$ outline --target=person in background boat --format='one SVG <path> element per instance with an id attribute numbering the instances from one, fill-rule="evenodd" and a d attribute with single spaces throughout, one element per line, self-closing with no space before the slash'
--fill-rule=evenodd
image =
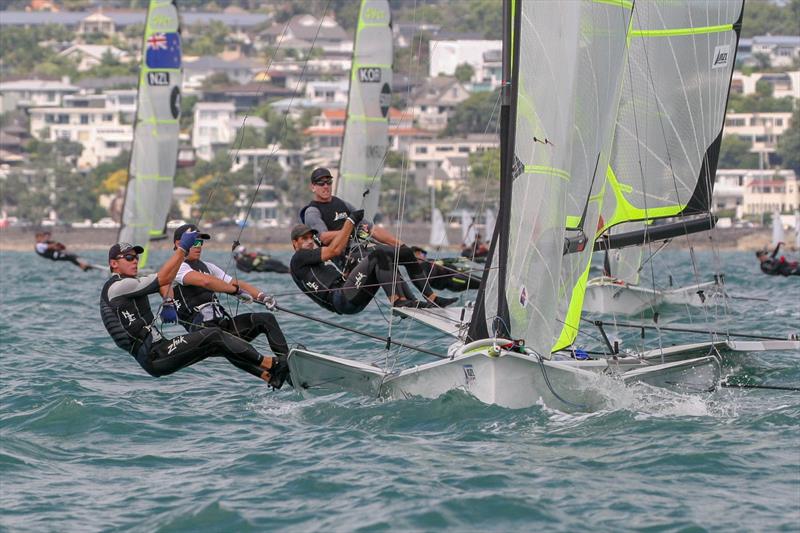
<path id="1" fill-rule="evenodd" d="M 68 261 L 79 267 L 84 271 L 90 270 L 94 267 L 77 256 L 66 251 L 66 247 L 62 243 L 51 240 L 51 234 L 48 230 L 35 233 L 35 250 L 37 254 L 47 259 L 55 261 Z"/>
<path id="2" fill-rule="evenodd" d="M 800 264 L 796 261 L 787 261 L 784 256 L 777 257 L 780 247 L 785 243 L 779 242 L 771 254 L 766 250 L 760 250 L 755 253 L 760 263 L 759 265 L 762 272 L 769 275 L 778 275 L 785 276 L 800 275 Z"/>
<path id="3" fill-rule="evenodd" d="M 462 246 L 461 256 L 471 259 L 485 258 L 488 255 L 489 249 L 488 245 L 482 240 L 482 235 L 479 233 L 475 233 L 475 240 L 471 243 L 465 243 L 463 247 Z"/>
<path id="4" fill-rule="evenodd" d="M 478 289 L 480 284 L 480 279 L 473 277 L 467 272 L 463 272 L 454 264 L 448 265 L 442 260 L 432 261 L 427 259 L 427 250 L 417 246 L 412 246 L 411 248 L 419 262 L 432 288 L 436 290 L 450 290 L 456 292 L 460 292 L 469 289 Z"/>
<path id="5" fill-rule="evenodd" d="M 245 246 L 241 245 L 234 250 L 234 259 L 236 263 L 236 267 L 240 270 L 247 273 L 252 272 L 265 272 L 288 273 L 288 267 L 284 264 L 268 255 L 257 252 L 248 252 Z"/>
<path id="6" fill-rule="evenodd" d="M 352 247 L 348 248 L 350 235 L 353 230 L 345 230 L 344 225 L 348 216 L 358 211 L 363 217 L 363 210 L 356 210 L 354 206 L 332 195 L 332 186 L 333 178 L 327 168 L 316 168 L 311 175 L 311 190 L 315 198 L 300 211 L 300 221 L 316 231 L 321 246 L 329 246 L 343 232 L 347 233 L 344 247 L 339 254 L 330 258 L 345 275 L 352 271 L 375 249 L 383 249 L 383 256 L 397 257 L 397 265 L 404 266 L 413 284 L 434 305 L 444 307 L 457 301 L 457 298 L 437 297 L 425 280 L 426 277 L 411 249 L 400 241 L 388 230 L 374 225 L 370 222 L 359 219 L 355 226 L 357 238 L 361 241 L 370 240 L 376 244 L 372 248 L 360 247 L 357 251 Z M 412 292 L 405 283 L 404 278 L 400 277 L 402 284 L 398 290 L 409 300 Z"/>
<path id="7" fill-rule="evenodd" d="M 292 228 L 290 237 L 295 252 L 290 263 L 290 272 L 297 286 L 318 305 L 337 314 L 355 314 L 363 311 L 375 296 L 379 288 L 383 289 L 392 305 L 396 307 L 431 307 L 429 302 L 408 299 L 398 287 L 400 276 L 393 264 L 393 256 L 383 248 L 377 248 L 369 251 L 347 276 L 331 261 L 341 254 L 345 247 L 349 238 L 349 233 L 358 223 L 363 215 L 363 210 L 357 210 L 347 216 L 343 229 L 328 245 L 321 245 L 317 231 L 305 224 L 299 224 Z"/>
<path id="8" fill-rule="evenodd" d="M 187 232 L 196 232 L 196 237 L 175 277 L 174 292 L 178 318 L 186 330 L 190 332 L 209 328 L 219 328 L 249 342 L 263 333 L 266 337 L 271 349 L 281 362 L 285 361 L 289 351 L 287 343 L 275 316 L 271 312 L 245 313 L 231 316 L 216 297 L 217 292 L 232 295 L 245 302 L 258 302 L 270 309 L 274 308 L 275 300 L 256 287 L 242 280 L 235 280 L 215 264 L 200 260 L 203 242 L 212 238 L 206 233 L 199 233 L 199 229 L 194 224 L 184 224 L 174 231 L 174 243 L 177 250 L 183 235 Z"/>
<path id="9" fill-rule="evenodd" d="M 145 371 L 153 377 L 168 375 L 213 356 L 225 357 L 231 363 L 262 379 L 275 388 L 280 388 L 288 376 L 288 366 L 278 358 L 262 356 L 247 342 L 219 328 L 208 328 L 171 338 L 165 338 L 155 323 L 156 319 L 150 307 L 149 295 L 159 293 L 163 298 L 159 315 L 163 323 L 176 323 L 178 318 L 173 296 L 172 283 L 198 237 L 197 231 L 186 231 L 179 240 L 174 253 L 157 272 L 141 278 L 137 277 L 139 255 L 145 251 L 141 246 L 124 243 L 115 244 L 109 248 L 108 261 L 112 275 L 102 287 L 100 304 L 101 318 L 105 328 L 118 347 L 131 354 Z"/>

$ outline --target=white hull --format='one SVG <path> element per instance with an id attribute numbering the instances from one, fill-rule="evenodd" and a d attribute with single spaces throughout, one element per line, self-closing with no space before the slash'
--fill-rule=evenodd
<path id="1" fill-rule="evenodd" d="M 538 356 L 500 350 L 497 355 L 492 355 L 491 344 L 484 343 L 464 346 L 450 358 L 396 372 L 385 372 L 372 366 L 336 357 L 294 349 L 288 358 L 294 386 L 303 393 L 321 394 L 344 391 L 353 392 L 376 398 L 397 400 L 414 397 L 435 398 L 453 390 L 463 390 L 483 403 L 494 404 L 509 408 L 526 408 L 541 403 L 561 411 L 589 411 L 601 408 L 613 400 L 615 382 L 644 382 L 652 385 L 691 390 L 709 390 L 714 388 L 720 377 L 718 363 L 714 357 L 704 357 L 660 365 L 651 365 L 636 358 L 588 360 L 539 360 Z"/>
<path id="2" fill-rule="evenodd" d="M 612 278 L 602 277 L 590 280 L 587 284 L 583 308 L 585 312 L 601 314 L 633 315 L 659 307 L 664 304 L 702 306 L 711 298 L 720 293 L 716 282 L 709 282 L 668 290 L 654 289 L 631 284 Z M 699 296 L 702 291 L 703 297 Z"/>
<path id="3" fill-rule="evenodd" d="M 666 347 L 662 349 L 649 350 L 639 354 L 643 360 L 652 364 L 659 364 L 663 362 L 681 361 L 692 358 L 713 354 L 717 355 L 723 364 L 728 365 L 738 364 L 742 355 L 753 353 L 779 351 L 795 351 L 800 353 L 800 340 L 771 340 L 741 341 L 721 340 Z"/>

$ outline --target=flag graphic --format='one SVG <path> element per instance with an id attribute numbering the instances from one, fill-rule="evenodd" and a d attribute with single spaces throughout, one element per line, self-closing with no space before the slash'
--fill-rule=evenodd
<path id="1" fill-rule="evenodd" d="M 181 64 L 181 58 L 180 35 L 174 32 L 169 33 L 156 33 L 150 36 L 146 42 L 146 64 L 148 68 L 161 69 L 180 68 Z"/>

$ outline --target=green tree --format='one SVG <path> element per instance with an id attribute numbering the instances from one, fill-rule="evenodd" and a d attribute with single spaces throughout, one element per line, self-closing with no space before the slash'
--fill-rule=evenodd
<path id="1" fill-rule="evenodd" d="M 792 169 L 800 176 L 800 107 L 793 113 L 790 126 L 781 136 L 778 142 L 777 153 L 781 159 L 783 167 Z"/>
<path id="2" fill-rule="evenodd" d="M 498 92 L 489 92 L 475 93 L 457 106 L 453 114 L 448 119 L 445 135 L 464 135 L 471 133 L 495 132 L 499 124 L 499 106 L 496 106 L 498 96 Z"/>
<path id="3" fill-rule="evenodd" d="M 723 137 L 718 164 L 718 168 L 727 169 L 735 168 L 738 169 L 751 169 L 758 168 L 758 155 L 750 151 L 753 144 L 735 135 L 727 135 Z"/>
<path id="4" fill-rule="evenodd" d="M 466 83 L 470 82 L 474 73 L 474 68 L 470 64 L 466 63 L 462 63 L 457 66 L 455 70 L 455 77 L 462 83 Z"/>

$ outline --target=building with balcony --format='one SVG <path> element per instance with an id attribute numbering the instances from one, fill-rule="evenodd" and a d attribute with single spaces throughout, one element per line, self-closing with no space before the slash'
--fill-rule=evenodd
<path id="1" fill-rule="evenodd" d="M 51 106 L 56 107 L 61 106 L 64 96 L 77 93 L 80 88 L 69 83 L 69 78 L 64 77 L 61 81 L 31 79 L 0 82 L 0 114 L 20 108 Z"/>
<path id="2" fill-rule="evenodd" d="M 469 168 L 468 162 L 469 154 L 500 146 L 498 136 L 491 134 L 472 134 L 465 137 L 457 137 L 413 142 L 408 145 L 408 155 L 409 167 L 414 173 L 416 185 L 421 188 L 427 188 L 431 187 L 440 188 L 445 185 L 453 187 L 461 186 L 468 176 Z"/>
<path id="3" fill-rule="evenodd" d="M 724 135 L 735 135 L 753 144 L 751 151 L 758 154 L 761 167 L 766 168 L 775 164 L 774 156 L 779 138 L 790 126 L 792 113 L 786 112 L 759 112 L 755 113 L 727 113 L 725 120 Z"/>
<path id="4" fill-rule="evenodd" d="M 449 117 L 458 105 L 469 97 L 466 87 L 453 77 L 436 77 L 428 80 L 412 94 L 411 100 L 413 114 L 420 128 L 432 131 L 441 131 L 446 128 Z"/>

